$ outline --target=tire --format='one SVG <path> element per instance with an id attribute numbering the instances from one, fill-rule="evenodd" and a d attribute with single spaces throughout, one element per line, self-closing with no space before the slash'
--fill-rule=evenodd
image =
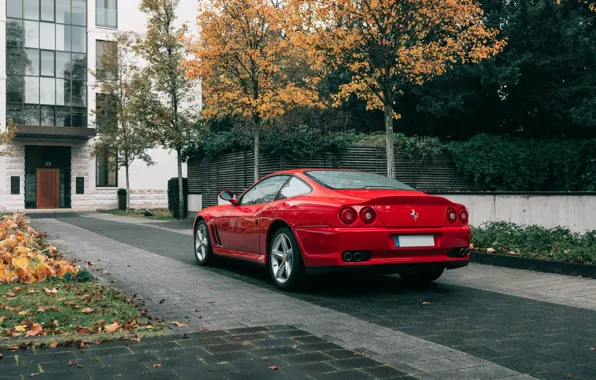
<path id="1" fill-rule="evenodd" d="M 214 260 L 215 260 L 208 228 L 207 224 L 204 220 L 200 220 L 197 224 L 194 233 L 194 250 L 195 258 L 198 264 L 202 266 L 207 266 L 212 264 Z"/>
<path id="2" fill-rule="evenodd" d="M 444 271 L 445 267 L 429 266 L 428 267 L 412 268 L 411 269 L 398 271 L 398 273 L 403 280 L 409 283 L 418 284 L 424 284 L 432 282 L 440 278 Z"/>
<path id="3" fill-rule="evenodd" d="M 285 226 L 277 230 L 272 237 L 268 252 L 268 267 L 273 283 L 280 289 L 286 291 L 294 291 L 300 289 L 304 284 L 306 277 L 306 272 L 299 246 L 291 230 Z M 289 269 L 289 275 L 286 273 Z"/>

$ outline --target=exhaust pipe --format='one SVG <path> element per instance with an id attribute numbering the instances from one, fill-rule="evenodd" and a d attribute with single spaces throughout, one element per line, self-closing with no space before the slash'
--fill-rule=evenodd
<path id="1" fill-rule="evenodd" d="M 352 260 L 353 256 L 351 252 L 347 252 L 343 253 L 343 260 L 347 262 L 350 262 Z"/>
<path id="2" fill-rule="evenodd" d="M 357 253 L 354 253 L 353 257 L 354 261 L 359 262 L 362 260 L 362 254 L 359 252 L 355 252 Z"/>

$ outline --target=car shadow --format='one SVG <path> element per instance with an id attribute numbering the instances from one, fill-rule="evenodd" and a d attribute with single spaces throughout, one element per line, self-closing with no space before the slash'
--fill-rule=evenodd
<path id="1" fill-rule="evenodd" d="M 455 286 L 438 282 L 420 285 L 410 284 L 404 281 L 397 275 L 387 275 L 366 271 L 333 272 L 308 276 L 308 280 L 304 287 L 297 292 L 288 294 L 318 295 L 333 298 L 338 298 L 368 295 L 422 295 L 426 296 L 430 294 L 437 295 L 447 295 L 457 290 Z M 209 270 L 228 277 L 238 279 L 262 287 L 274 290 L 278 290 L 271 279 L 267 268 L 253 263 L 226 258 L 218 258 L 217 263 L 213 266 Z"/>

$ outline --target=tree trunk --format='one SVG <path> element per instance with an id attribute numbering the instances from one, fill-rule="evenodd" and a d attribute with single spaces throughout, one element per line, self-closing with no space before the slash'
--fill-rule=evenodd
<path id="1" fill-rule="evenodd" d="M 394 141 L 393 128 L 393 110 L 391 104 L 389 104 L 384 106 L 384 112 L 386 135 L 386 145 L 387 167 L 387 177 L 394 179 L 395 177 Z"/>
<path id="2" fill-rule="evenodd" d="M 127 165 L 125 166 L 126 186 L 126 211 L 128 212 L 130 208 L 130 194 L 129 175 L 129 165 Z"/>
<path id="3" fill-rule="evenodd" d="M 253 150 L 254 156 L 254 182 L 258 181 L 259 177 L 259 151 L 260 129 L 260 123 L 256 122 L 258 123 L 255 123 L 254 142 L 254 152 Z"/>
<path id="4" fill-rule="evenodd" d="M 182 167 L 181 154 L 180 150 L 177 150 L 177 160 L 178 176 L 179 198 L 179 215 L 180 219 L 184 219 L 184 208 L 185 204 L 184 199 L 183 178 L 182 173 Z"/>

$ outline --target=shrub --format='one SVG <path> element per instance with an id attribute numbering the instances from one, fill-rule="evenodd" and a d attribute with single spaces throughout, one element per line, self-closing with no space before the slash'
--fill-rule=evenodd
<path id="1" fill-rule="evenodd" d="M 78 282 L 83 283 L 89 282 L 93 280 L 95 278 L 94 277 L 88 269 L 84 268 L 79 271 L 78 274 L 77 278 Z"/>
<path id="2" fill-rule="evenodd" d="M 175 218 L 180 219 L 179 206 L 179 192 L 178 179 L 179 178 L 175 177 L 168 180 L 168 208 L 169 210 Z M 183 178 L 184 209 L 184 214 L 181 218 L 186 218 L 188 209 L 187 210 L 188 187 L 188 182 L 187 178 Z"/>
<path id="3" fill-rule="evenodd" d="M 570 232 L 567 228 L 559 227 L 549 229 L 537 225 L 522 226 L 507 222 L 489 222 L 477 227 L 472 228 L 472 242 L 474 249 L 499 254 L 517 255 L 523 257 L 541 258 L 561 261 L 592 264 L 596 264 L 596 231 L 592 231 L 581 234 Z"/>

